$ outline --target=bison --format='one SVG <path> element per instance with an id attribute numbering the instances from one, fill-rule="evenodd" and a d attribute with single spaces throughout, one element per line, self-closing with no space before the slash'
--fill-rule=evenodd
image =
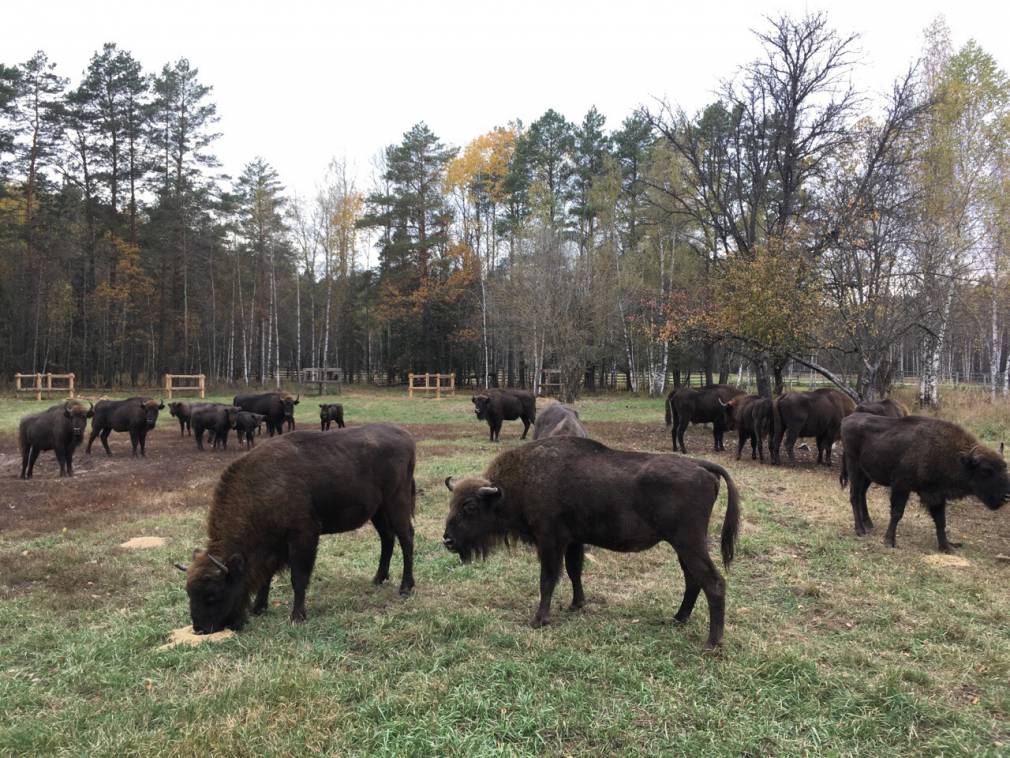
<path id="1" fill-rule="evenodd" d="M 241 629 L 245 622 L 250 596 L 256 594 L 251 613 L 259 614 L 267 608 L 271 579 L 281 568 L 289 567 L 294 594 L 291 622 L 306 620 L 305 595 L 316 556 L 320 535 L 354 530 L 371 520 L 381 541 L 380 564 L 372 582 L 379 584 L 386 580 L 396 539 L 404 556 L 400 595 L 407 596 L 413 588 L 413 533 L 415 444 L 409 432 L 390 424 L 369 424 L 329 434 L 315 431 L 294 432 L 261 445 L 231 464 L 220 477 L 208 515 L 208 542 L 206 548 L 195 552 L 190 566 L 175 565 L 186 572 L 193 630 L 201 635 L 226 628 Z"/>
<path id="2" fill-rule="evenodd" d="M 491 442 L 498 441 L 503 420 L 522 420 L 524 429 L 521 439 L 526 439 L 530 425 L 536 422 L 536 397 L 532 392 L 514 389 L 488 389 L 484 393 L 471 397 L 476 417 L 481 420 L 487 420 Z"/>
<path id="3" fill-rule="evenodd" d="M 276 434 L 283 434 L 285 421 L 290 421 L 293 426 L 294 406 L 300 403 L 300 395 L 294 398 L 287 392 L 274 391 L 256 394 L 236 396 L 233 400 L 233 404 L 243 410 L 261 414 L 266 417 L 265 422 L 269 436 Z"/>
<path id="4" fill-rule="evenodd" d="M 939 550 L 949 553 L 959 544 L 948 541 L 946 530 L 946 501 L 973 495 L 991 510 L 1000 509 L 1010 498 L 1010 480 L 1006 463 L 1000 454 L 979 442 L 973 435 L 954 423 L 922 416 L 886 417 L 865 413 L 854 413 L 840 424 L 844 453 L 840 481 L 843 487 L 848 483 L 856 533 L 863 536 L 873 525 L 867 509 L 866 492 L 872 482 L 890 488 L 890 522 L 884 538 L 885 545 L 896 547 L 896 530 L 911 492 L 916 493 L 934 521 Z"/>
<path id="5" fill-rule="evenodd" d="M 185 436 L 186 433 L 192 434 L 191 423 L 191 417 L 193 412 L 202 407 L 216 405 L 213 403 L 194 403 L 186 401 L 175 401 L 168 404 L 171 416 L 177 418 L 180 426 L 180 436 Z"/>
<path id="6" fill-rule="evenodd" d="M 677 452 L 679 443 L 680 452 L 685 453 L 684 434 L 689 423 L 713 423 L 714 451 L 724 450 L 723 438 L 725 427 L 723 405 L 737 396 L 745 394 L 742 390 L 719 384 L 712 384 L 696 389 L 684 387 L 671 391 L 666 400 L 666 423 L 671 429 L 674 452 Z"/>
<path id="7" fill-rule="evenodd" d="M 832 388 L 821 388 L 813 391 L 788 393 L 776 399 L 772 411 L 773 435 L 770 448 L 773 463 L 778 464 L 780 460 L 780 450 L 784 435 L 787 453 L 790 463 L 795 463 L 794 445 L 799 437 L 815 437 L 818 449 L 817 463 L 830 466 L 833 443 L 839 440 L 842 420 L 853 412 L 856 404 L 847 394 Z"/>
<path id="8" fill-rule="evenodd" d="M 752 460 L 759 459 L 764 462 L 764 440 L 770 427 L 771 400 L 757 395 L 737 395 L 727 403 L 722 403 L 725 430 L 738 430 L 738 444 L 735 459 L 740 460 L 745 443 L 750 440 L 752 452 Z"/>
<path id="9" fill-rule="evenodd" d="M 444 546 L 466 563 L 475 556 L 485 558 L 497 544 L 519 541 L 536 546 L 540 563 L 540 604 L 530 624 L 536 628 L 548 623 L 552 596 L 564 562 L 573 590 L 572 611 L 586 602 L 581 579 L 585 545 L 590 545 L 621 552 L 643 551 L 664 540 L 674 547 L 685 576 L 685 592 L 674 622 L 687 622 L 700 591 L 705 591 L 710 618 L 707 646 L 715 647 L 724 635 L 725 582 L 708 555 L 708 525 L 722 477 L 727 483 L 728 505 L 721 536 L 722 560 L 727 567 L 733 558 L 740 515 L 738 491 L 727 471 L 717 464 L 677 456 L 613 450 L 593 440 L 574 437 L 550 437 L 503 452 L 492 461 L 481 478 L 445 481 L 452 494 L 443 539 Z"/>
<path id="10" fill-rule="evenodd" d="M 149 398 L 134 397 L 123 400 L 101 400 L 94 405 L 93 412 L 92 428 L 85 452 L 90 455 L 93 442 L 100 434 L 100 441 L 107 454 L 112 455 L 108 442 L 108 438 L 111 432 L 129 432 L 133 456 L 137 457 L 139 444 L 140 455 L 146 457 L 146 437 L 149 431 L 155 428 L 159 411 L 165 408 L 164 403 Z"/>
<path id="11" fill-rule="evenodd" d="M 340 429 L 345 427 L 342 404 L 335 403 L 329 404 L 319 404 L 320 410 L 321 431 L 328 431 L 334 421 Z"/>
<path id="12" fill-rule="evenodd" d="M 71 399 L 61 404 L 51 407 L 45 411 L 23 417 L 19 425 L 19 444 L 22 456 L 21 479 L 32 479 L 35 463 L 40 453 L 47 450 L 54 450 L 60 469 L 60 476 L 73 476 L 72 460 L 75 449 L 82 442 L 88 418 L 93 417 L 93 405 L 85 406 L 82 401 Z"/>
<path id="13" fill-rule="evenodd" d="M 568 435 L 580 437 L 589 437 L 587 432 L 582 424 L 577 411 L 558 402 L 550 405 L 540 413 L 539 418 L 535 421 L 533 439 L 535 440 L 547 437 Z"/>
<path id="14" fill-rule="evenodd" d="M 901 403 L 888 398 L 883 400 L 874 402 L 868 401 L 862 402 L 855 407 L 854 412 L 861 412 L 881 416 L 899 418 L 909 415 L 908 409 Z"/>
<path id="15" fill-rule="evenodd" d="M 203 436 L 205 431 L 210 431 L 213 448 L 221 447 L 226 449 L 230 429 L 236 428 L 238 413 L 242 410 L 238 407 L 219 404 L 206 404 L 193 411 L 191 419 L 194 435 L 198 449 L 203 450 Z"/>
<path id="16" fill-rule="evenodd" d="M 261 415 L 245 411 L 241 411 L 236 416 L 236 421 L 235 428 L 237 432 L 237 437 L 240 445 L 244 441 L 247 447 L 251 449 L 254 445 L 254 438 L 259 431 L 265 417 Z"/>

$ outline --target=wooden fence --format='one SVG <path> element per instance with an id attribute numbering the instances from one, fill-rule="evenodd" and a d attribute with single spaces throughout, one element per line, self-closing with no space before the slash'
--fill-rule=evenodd
<path id="1" fill-rule="evenodd" d="M 44 373 L 27 374 L 15 373 L 15 380 L 16 393 L 34 393 L 36 401 L 41 401 L 43 393 L 62 392 L 67 392 L 70 399 L 75 397 L 75 373 L 62 374 Z M 53 379 L 68 381 L 66 385 L 60 386 L 53 386 Z M 22 381 L 26 379 L 32 379 L 32 386 L 25 386 Z"/>
<path id="2" fill-rule="evenodd" d="M 311 367 L 302 369 L 298 378 L 300 384 L 314 384 L 318 386 L 318 395 L 324 395 L 324 389 L 328 390 L 331 385 L 336 388 L 338 394 L 340 391 L 340 378 L 342 370 L 336 367 Z"/>
<path id="3" fill-rule="evenodd" d="M 164 389 L 168 399 L 171 400 L 173 396 L 173 392 L 190 392 L 194 391 L 198 392 L 199 398 L 204 399 L 206 395 L 205 374 L 191 375 L 187 375 L 165 374 Z M 179 385 L 175 384 L 175 380 L 182 380 L 189 382 L 196 380 L 197 384 L 184 383 Z"/>
<path id="4" fill-rule="evenodd" d="M 436 399 L 441 398 L 443 391 L 451 395 L 455 395 L 455 374 L 418 374 L 410 373 L 408 376 L 408 397 L 412 399 L 415 391 L 426 393 L 434 391 Z M 423 380 L 423 384 L 418 383 L 418 380 Z M 431 384 L 433 378 L 435 383 Z"/>

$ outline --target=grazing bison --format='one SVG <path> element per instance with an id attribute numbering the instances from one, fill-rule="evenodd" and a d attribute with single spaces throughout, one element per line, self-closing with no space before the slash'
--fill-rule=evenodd
<path id="1" fill-rule="evenodd" d="M 285 421 L 289 419 L 293 427 L 294 406 L 300 403 L 300 396 L 292 397 L 288 392 L 274 392 L 235 396 L 233 404 L 243 410 L 261 414 L 266 417 L 265 422 L 269 436 L 283 433 Z"/>
<path id="2" fill-rule="evenodd" d="M 821 388 L 813 391 L 788 393 L 776 399 L 772 410 L 773 434 L 771 442 L 771 454 L 773 463 L 778 464 L 780 460 L 780 449 L 784 435 L 787 453 L 790 463 L 795 463 L 794 446 L 799 437 L 815 437 L 818 449 L 817 462 L 830 466 L 833 443 L 839 440 L 842 420 L 853 412 L 856 404 L 847 394 L 832 388 Z"/>
<path id="3" fill-rule="evenodd" d="M 187 588 L 194 631 L 201 634 L 228 628 L 239 629 L 244 625 L 250 596 L 255 593 L 254 615 L 266 610 L 272 576 L 287 565 L 295 595 L 290 620 L 300 623 L 306 619 L 305 596 L 321 535 L 354 530 L 371 520 L 381 540 L 379 567 L 372 582 L 380 584 L 387 579 L 395 539 L 400 543 L 404 565 L 399 594 L 407 596 L 415 585 L 412 571 L 415 445 L 410 433 L 391 424 L 371 424 L 330 434 L 313 431 L 296 432 L 267 442 L 231 464 L 221 475 L 208 516 L 208 543 L 205 549 L 196 551 L 190 567 L 176 566 L 187 572 Z"/>
<path id="4" fill-rule="evenodd" d="M 140 455 L 146 457 L 146 434 L 155 427 L 159 411 L 165 408 L 164 403 L 148 398 L 134 397 L 123 400 L 101 400 L 93 406 L 92 430 L 86 448 L 86 453 L 90 455 L 93 442 L 100 434 L 100 441 L 107 454 L 112 455 L 108 442 L 108 438 L 111 432 L 129 432 L 133 455 L 137 457 L 139 444 Z"/>
<path id="5" fill-rule="evenodd" d="M 958 425 L 942 420 L 919 416 L 885 417 L 864 413 L 857 413 L 846 417 L 841 426 L 844 453 L 840 481 L 843 487 L 848 483 L 856 533 L 862 535 L 873 526 L 867 509 L 866 492 L 872 482 L 890 488 L 890 522 L 883 542 L 892 547 L 896 547 L 896 530 L 911 492 L 917 493 L 934 521 L 939 549 L 948 553 L 959 544 L 949 542 L 946 532 L 945 501 L 974 495 L 992 510 L 1000 509 L 1010 498 L 1010 479 L 1004 459 Z"/>
<path id="6" fill-rule="evenodd" d="M 723 437 L 725 429 L 725 417 L 723 406 L 735 397 L 745 394 L 742 390 L 725 385 L 713 384 L 697 389 L 684 387 L 671 391 L 666 400 L 666 424 L 671 427 L 674 452 L 677 452 L 679 443 L 680 452 L 685 453 L 684 435 L 689 423 L 713 423 L 714 451 L 724 450 Z"/>
<path id="7" fill-rule="evenodd" d="M 740 516 L 738 491 L 726 470 L 716 464 L 676 456 L 612 450 L 590 439 L 554 436 L 503 452 L 493 460 L 481 478 L 445 481 L 452 494 L 443 540 L 445 547 L 467 562 L 475 555 L 485 558 L 497 544 L 519 541 L 536 546 L 540 562 L 540 605 L 530 624 L 535 628 L 548 623 L 552 596 L 564 562 L 573 588 L 572 610 L 585 604 L 581 575 L 586 544 L 621 552 L 643 551 L 664 540 L 674 547 L 685 576 L 685 595 L 674 618 L 677 623 L 687 622 L 700 591 L 705 591 L 710 613 L 708 647 L 719 644 L 724 628 L 725 582 L 708 555 L 708 523 L 719 489 L 719 476 L 727 480 L 728 506 L 721 536 L 723 563 L 728 566 L 733 557 Z"/>
<path id="8" fill-rule="evenodd" d="M 244 440 L 247 448 L 251 449 L 254 445 L 254 438 L 259 431 L 265 417 L 261 415 L 245 411 L 241 411 L 236 416 L 236 423 L 237 437 L 240 445 Z"/>
<path id="9" fill-rule="evenodd" d="M 488 421 L 491 442 L 498 441 L 503 420 L 523 420 L 524 430 L 521 439 L 525 439 L 530 425 L 536 422 L 536 397 L 529 391 L 513 389 L 504 390 L 498 389 L 488 389 L 484 393 L 471 397 L 477 419 Z"/>
<path id="10" fill-rule="evenodd" d="M 750 440 L 752 452 L 752 460 L 760 458 L 764 462 L 764 439 L 768 432 L 772 400 L 756 395 L 737 395 L 727 403 L 722 403 L 724 414 L 724 422 L 725 430 L 738 430 L 738 444 L 735 459 L 740 460 L 745 443 Z"/>
<path id="11" fill-rule="evenodd" d="M 203 450 L 203 436 L 205 431 L 209 431 L 212 435 L 210 439 L 214 449 L 221 447 L 226 449 L 230 429 L 236 428 L 238 413 L 242 410 L 238 407 L 219 404 L 207 404 L 193 411 L 191 419 L 194 435 L 198 449 Z"/>
<path id="12" fill-rule="evenodd" d="M 581 437 L 588 437 L 588 433 L 582 424 L 577 411 L 559 403 L 555 403 L 542 410 L 534 425 L 534 441 L 545 437 L 562 436 L 567 435 Z"/>
<path id="13" fill-rule="evenodd" d="M 855 407 L 854 412 L 861 412 L 881 416 L 899 418 L 909 415 L 908 409 L 901 403 L 888 398 L 883 400 L 874 402 L 863 401 Z"/>
<path id="14" fill-rule="evenodd" d="M 40 453 L 47 450 L 54 450 L 60 469 L 60 476 L 73 476 L 72 460 L 75 449 L 82 442 L 88 418 L 93 417 L 93 407 L 75 399 L 71 399 L 59 405 L 54 406 L 40 413 L 32 414 L 22 418 L 19 425 L 19 444 L 22 456 L 21 479 L 32 479 L 35 463 Z"/>
<path id="15" fill-rule="evenodd" d="M 320 410 L 321 431 L 328 431 L 334 421 L 340 429 L 345 427 L 343 415 L 343 405 L 335 402 L 330 404 L 319 404 Z"/>

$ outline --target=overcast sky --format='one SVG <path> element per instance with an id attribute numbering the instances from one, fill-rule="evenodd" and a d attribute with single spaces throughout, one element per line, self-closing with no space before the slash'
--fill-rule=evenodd
<path id="1" fill-rule="evenodd" d="M 423 120 L 446 142 L 458 146 L 493 127 L 519 117 L 527 124 L 552 107 L 577 122 L 594 103 L 613 129 L 638 106 L 665 96 L 692 112 L 710 100 L 717 83 L 759 52 L 751 30 L 763 26 L 763 16 L 825 9 L 840 32 L 859 32 L 865 61 L 853 77 L 859 87 L 882 93 L 922 50 L 922 31 L 939 13 L 945 15 L 957 47 L 973 37 L 1006 68 L 1010 67 L 1010 3 L 969 0 L 902 2 L 855 0 L 838 4 L 810 2 L 653 2 L 637 0 L 563 2 L 393 1 L 329 2 L 114 2 L 49 0 L 5 4 L 0 39 L 3 63 L 16 64 L 42 48 L 75 85 L 92 54 L 108 40 L 133 53 L 150 73 L 183 56 L 196 66 L 219 108 L 221 137 L 215 148 L 227 171 L 236 176 L 244 163 L 259 154 L 274 165 L 290 192 L 312 194 L 331 156 L 344 157 L 354 168 L 362 189 L 368 189 L 372 158 L 416 122 Z"/>

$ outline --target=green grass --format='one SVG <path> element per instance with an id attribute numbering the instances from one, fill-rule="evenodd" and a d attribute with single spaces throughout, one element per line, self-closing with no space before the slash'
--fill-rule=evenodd
<path id="1" fill-rule="evenodd" d="M 863 541 L 852 536 L 845 496 L 827 473 L 729 463 L 744 495 L 745 524 L 736 562 L 728 575 L 728 622 L 724 649 L 712 655 L 701 652 L 708 624 L 704 599 L 685 628 L 670 626 L 683 583 L 669 547 L 629 556 L 596 550 L 586 565 L 587 609 L 567 614 L 570 585 L 559 584 L 552 626 L 533 631 L 526 625 L 536 605 L 537 562 L 528 549 L 499 553 L 486 562 L 463 566 L 439 545 L 448 495 L 441 484 L 446 475 L 480 472 L 493 452 L 518 443 L 515 424 L 507 424 L 500 447 L 486 442 L 484 425 L 473 420 L 468 398 L 409 401 L 391 392 L 344 392 L 348 420 L 464 425 L 454 439 L 423 440 L 419 444 L 416 591 L 407 601 L 398 598 L 399 551 L 387 586 L 371 587 L 379 543 L 370 529 L 324 538 L 308 597 L 309 623 L 294 627 L 287 622 L 291 592 L 285 576 L 275 582 L 274 607 L 231 641 L 158 653 L 170 630 L 188 621 L 184 583 L 171 565 L 204 540 L 202 510 L 137 518 L 122 513 L 100 528 L 0 539 L 0 754 L 426 755 L 937 755 L 1000 755 L 1010 750 L 1010 606 L 1005 572 L 985 534 L 968 533 L 961 569 L 929 562 L 934 547 L 929 522 L 909 508 L 896 551 L 882 547 L 878 532 Z M 579 404 L 585 423 L 625 420 L 661 425 L 661 405 L 654 400 L 604 398 Z M 157 534 L 169 540 L 164 548 L 126 553 L 115 545 L 139 534 Z M 298 424 L 312 422 L 315 397 L 299 405 Z M 26 406 L 0 403 L 0 425 Z M 0 482 L 0 505 L 15 492 L 11 482 Z M 880 522 L 885 502 L 877 493 L 870 508 Z M 722 499 L 713 517 L 713 534 L 722 526 Z"/>

